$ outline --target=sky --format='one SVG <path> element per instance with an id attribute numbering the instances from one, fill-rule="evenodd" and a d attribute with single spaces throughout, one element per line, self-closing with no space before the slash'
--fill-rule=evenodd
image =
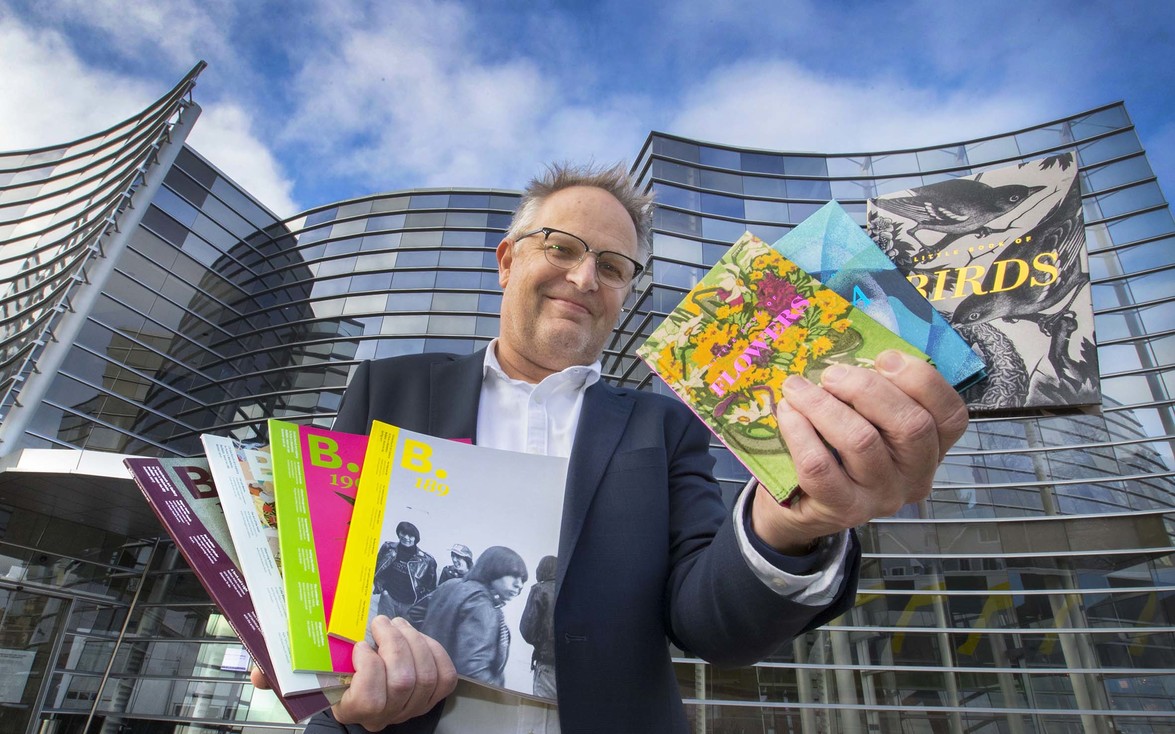
<path id="1" fill-rule="evenodd" d="M 187 142 L 281 217 L 351 197 L 418 187 L 521 188 L 545 163 L 557 161 L 631 162 L 652 130 L 738 147 L 840 153 L 933 146 L 1030 126 L 1123 100 L 1168 199 L 1175 188 L 1175 2 L 1060 0 L 978 1 L 640 0 L 354 0 L 0 0 L 0 150 L 13 151 L 66 143 L 110 127 L 159 99 L 201 59 L 208 63 L 193 94 L 203 112 Z"/>

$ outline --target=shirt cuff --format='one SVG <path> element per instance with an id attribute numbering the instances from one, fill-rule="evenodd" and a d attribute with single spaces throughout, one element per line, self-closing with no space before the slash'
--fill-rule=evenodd
<path id="1" fill-rule="evenodd" d="M 750 500 L 759 484 L 753 477 L 744 487 L 734 507 L 734 519 L 740 551 L 757 578 L 778 594 L 794 602 L 810 606 L 825 606 L 835 600 L 843 584 L 849 534 L 848 530 L 819 539 L 814 550 L 805 556 L 794 557 L 781 554 L 763 541 L 750 528 Z"/>

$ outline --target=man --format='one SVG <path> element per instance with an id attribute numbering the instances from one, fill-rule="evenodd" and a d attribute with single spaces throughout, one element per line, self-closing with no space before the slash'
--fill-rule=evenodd
<path id="1" fill-rule="evenodd" d="M 422 633 L 441 643 L 449 655 L 458 674 L 499 687 L 505 686 L 505 669 L 510 650 L 510 631 L 505 621 L 502 607 L 520 594 L 528 576 L 524 559 L 512 549 L 502 546 L 491 546 L 483 551 L 478 560 L 465 578 L 441 586 L 430 598 L 426 615 L 418 627 Z"/>
<path id="2" fill-rule="evenodd" d="M 438 582 L 438 586 L 450 580 L 465 578 L 473 564 L 473 555 L 471 550 L 463 544 L 455 544 L 450 550 L 451 564 L 444 567 Z"/>
<path id="3" fill-rule="evenodd" d="M 555 627 L 558 710 L 545 718 L 546 732 L 683 732 L 688 728 L 666 640 L 719 665 L 745 665 L 760 660 L 803 631 L 827 622 L 852 606 L 859 548 L 848 529 L 927 496 L 937 463 L 967 426 L 963 402 L 931 366 L 893 351 L 880 355 L 874 371 L 851 367 L 830 367 L 819 386 L 798 377 L 788 378 L 776 418 L 796 462 L 803 494 L 788 507 L 780 507 L 765 489 L 751 487 L 728 513 L 713 476 L 708 431 L 681 402 L 650 393 L 617 389 L 599 380 L 599 357 L 650 247 L 649 199 L 634 191 L 624 171 L 556 167 L 531 184 L 497 253 L 503 295 L 499 339 L 474 356 L 420 355 L 360 365 L 347 391 L 335 427 L 344 431 L 366 432 L 373 418 L 441 437 L 474 438 L 479 445 L 570 456 L 556 577 Z M 390 731 L 460 730 L 462 720 L 475 731 L 524 731 L 534 707 L 463 694 L 437 705 L 455 686 L 452 662 L 436 642 L 415 632 L 404 621 L 376 617 L 371 626 L 376 646 L 356 645 L 354 682 L 330 716 L 316 717 L 306 732 L 340 731 L 340 722 L 375 731 L 394 723 Z"/>
<path id="4" fill-rule="evenodd" d="M 541 559 L 536 570 L 536 582 L 530 591 L 519 626 L 522 636 L 533 648 L 531 663 L 533 675 L 533 693 L 537 696 L 554 699 L 556 695 L 555 664 L 555 644 L 553 624 L 557 557 L 548 555 Z"/>
<path id="5" fill-rule="evenodd" d="M 437 585 L 436 561 L 431 555 L 419 548 L 420 534 L 415 525 L 403 520 L 396 527 L 397 541 L 384 543 L 378 551 L 374 575 L 373 594 L 376 598 L 379 613 L 391 617 L 404 616 L 411 607 L 433 591 Z"/>

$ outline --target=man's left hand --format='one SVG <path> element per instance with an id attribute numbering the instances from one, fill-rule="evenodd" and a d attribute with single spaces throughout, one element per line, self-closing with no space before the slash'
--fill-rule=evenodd
<path id="1" fill-rule="evenodd" d="M 764 486 L 757 489 L 752 510 L 752 528 L 762 540 L 786 554 L 803 555 L 817 539 L 897 512 L 902 506 L 929 496 L 935 471 L 948 449 L 964 434 L 968 421 L 966 406 L 958 394 L 930 364 L 892 349 L 879 355 L 874 370 L 838 365 L 826 369 L 819 386 L 793 375 L 784 384 L 785 399 L 781 401 L 776 414 L 782 435 L 795 462 L 800 488 L 790 506 L 780 506 Z"/>

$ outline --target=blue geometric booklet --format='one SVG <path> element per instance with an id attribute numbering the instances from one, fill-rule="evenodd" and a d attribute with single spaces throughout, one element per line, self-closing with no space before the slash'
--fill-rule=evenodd
<path id="1" fill-rule="evenodd" d="M 836 201 L 831 201 L 772 245 L 775 250 L 815 277 L 824 285 L 928 355 L 940 372 L 960 392 L 984 377 L 986 370 L 984 362 L 933 306 L 905 277 L 873 241 Z"/>

